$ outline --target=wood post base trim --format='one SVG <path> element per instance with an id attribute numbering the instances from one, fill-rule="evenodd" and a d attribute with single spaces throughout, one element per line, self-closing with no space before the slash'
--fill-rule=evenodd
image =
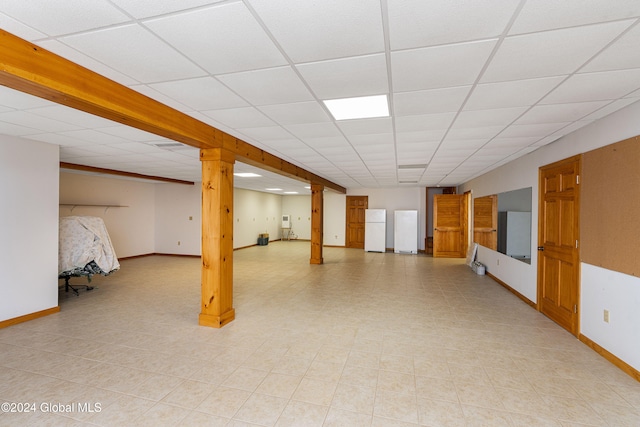
<path id="1" fill-rule="evenodd" d="M 217 328 L 220 328 L 227 324 L 235 319 L 235 309 L 231 309 L 221 315 L 214 315 L 202 313 L 199 316 L 199 325 Z"/>
<path id="2" fill-rule="evenodd" d="M 316 258 L 311 258 L 310 260 L 310 264 L 313 264 L 318 265 L 323 264 L 323 258 L 315 259 Z"/>
<path id="3" fill-rule="evenodd" d="M 582 334 L 579 334 L 578 338 L 582 342 L 617 367 L 630 376 L 636 380 L 640 382 L 640 372 L 631 366 L 590 339 Z"/>
<path id="4" fill-rule="evenodd" d="M 21 316 L 14 318 L 5 320 L 0 322 L 0 329 L 39 318 L 42 317 L 59 312 L 61 307 L 56 306 L 51 308 Z"/>

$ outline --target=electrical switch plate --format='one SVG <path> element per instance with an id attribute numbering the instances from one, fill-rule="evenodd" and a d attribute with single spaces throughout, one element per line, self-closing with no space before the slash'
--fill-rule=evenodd
<path id="1" fill-rule="evenodd" d="M 610 319 L 610 315 L 609 310 L 604 309 L 604 322 L 609 323 Z"/>

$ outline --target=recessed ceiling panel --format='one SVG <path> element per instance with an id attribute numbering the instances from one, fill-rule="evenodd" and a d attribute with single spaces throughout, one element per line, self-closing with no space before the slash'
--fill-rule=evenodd
<path id="1" fill-rule="evenodd" d="M 479 39 L 495 38 L 502 34 L 520 2 L 516 0 L 485 0 L 481 1 L 451 0 L 436 2 L 420 0 L 388 0 L 390 42 L 392 50 L 412 48 L 423 46 L 440 45 Z"/>
<path id="2" fill-rule="evenodd" d="M 253 71 L 223 75 L 218 77 L 223 83 L 252 104 L 257 106 L 305 101 L 310 101 L 314 98 L 294 71 L 289 67 L 279 67 Z"/>
<path id="3" fill-rule="evenodd" d="M 311 89 L 318 98 L 323 100 L 330 99 L 363 96 L 384 94 L 388 93 L 388 78 L 385 54 L 378 54 L 302 64 L 296 66 L 302 76 L 309 85 Z"/>
<path id="4" fill-rule="evenodd" d="M 277 2 L 270 0 L 248 0 L 278 43 L 295 63 L 308 62 L 374 53 L 385 51 L 382 27 L 382 15 L 379 2 L 363 0 L 354 1 L 334 0 L 326 0 L 315 2 L 292 0 L 281 0 Z"/>
<path id="5" fill-rule="evenodd" d="M 392 52 L 391 59 L 393 90 L 401 92 L 406 91 L 439 88 L 468 85 L 474 83 L 495 45 L 495 40 L 482 41 L 426 48 Z"/>
<path id="6" fill-rule="evenodd" d="M 181 79 L 201 76 L 206 73 L 174 49 L 164 43 L 157 37 L 149 31 L 137 24 L 131 24 L 60 38 L 62 42 L 103 63 L 109 64 L 111 68 L 142 83 L 151 83 L 166 80 Z"/>
<path id="7" fill-rule="evenodd" d="M 248 70 L 252 69 L 273 67 L 287 64 L 286 60 L 262 28 L 242 2 L 233 2 L 195 10 L 143 22 L 145 25 L 172 46 L 212 74 L 221 74 Z"/>
<path id="8" fill-rule="evenodd" d="M 492 82 L 535 78 L 570 74 L 576 71 L 629 26 L 632 22 L 624 21 L 544 32 L 510 37 L 506 38 L 500 46 L 480 82 Z"/>

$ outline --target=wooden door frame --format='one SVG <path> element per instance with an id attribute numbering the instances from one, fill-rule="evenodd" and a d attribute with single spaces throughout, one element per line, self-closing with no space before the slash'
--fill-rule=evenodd
<path id="1" fill-rule="evenodd" d="M 540 248 L 544 244 L 543 225 L 545 219 L 543 210 L 544 204 L 543 169 L 552 168 L 575 162 L 579 163 L 578 164 L 577 174 L 578 178 L 578 183 L 575 188 L 575 206 L 573 219 L 575 228 L 575 236 L 577 244 L 577 253 L 575 261 L 576 298 L 575 303 L 576 307 L 575 312 L 575 331 L 568 331 L 578 337 L 580 336 L 580 296 L 581 292 L 580 261 L 580 252 L 581 248 L 580 241 L 580 195 L 581 187 L 579 184 L 579 178 L 582 172 L 582 155 L 577 155 L 571 157 L 538 167 L 538 232 L 537 247 Z M 537 298 L 536 309 L 542 313 L 542 301 L 543 293 L 542 282 L 543 278 L 541 272 L 542 265 L 541 260 L 541 256 L 538 256 L 536 269 L 537 279 Z"/>
<path id="2" fill-rule="evenodd" d="M 362 198 L 366 198 L 367 203 L 365 209 L 369 208 L 368 207 L 368 195 L 347 195 L 345 201 L 346 199 L 345 208 L 345 248 L 352 248 L 350 239 L 349 234 L 349 198 L 354 197 Z"/>

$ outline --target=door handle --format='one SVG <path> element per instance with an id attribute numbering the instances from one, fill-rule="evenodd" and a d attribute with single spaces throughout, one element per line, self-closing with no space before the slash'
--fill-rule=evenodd
<path id="1" fill-rule="evenodd" d="M 544 251 L 544 246 L 538 246 L 537 249 L 539 251 Z"/>

